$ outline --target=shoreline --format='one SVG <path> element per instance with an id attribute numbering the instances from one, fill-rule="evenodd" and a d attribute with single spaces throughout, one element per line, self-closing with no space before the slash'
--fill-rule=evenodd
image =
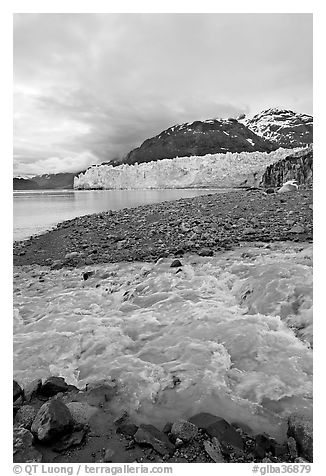
<path id="1" fill-rule="evenodd" d="M 104 263 L 127 261 L 155 261 L 161 257 L 180 256 L 188 252 L 209 256 L 216 251 L 229 249 L 243 242 L 270 242 L 279 241 L 312 242 L 313 225 L 312 220 L 312 188 L 304 187 L 295 192 L 265 195 L 259 190 L 241 191 L 232 191 L 170 201 L 83 216 L 59 223 L 55 228 L 40 235 L 35 235 L 25 240 L 13 242 L 14 265 L 36 264 L 50 266 L 56 269 Z"/>

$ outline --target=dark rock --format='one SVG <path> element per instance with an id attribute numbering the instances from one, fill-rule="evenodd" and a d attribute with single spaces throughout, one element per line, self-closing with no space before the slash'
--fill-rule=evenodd
<path id="1" fill-rule="evenodd" d="M 86 433 L 86 429 L 83 429 L 79 431 L 76 431 L 68 435 L 66 435 L 58 442 L 54 445 L 51 449 L 56 452 L 61 452 L 66 450 L 69 448 L 80 445 L 82 442 Z"/>
<path id="2" fill-rule="evenodd" d="M 190 422 L 185 420 L 180 419 L 173 423 L 171 430 L 171 434 L 176 438 L 178 438 L 183 441 L 188 442 L 192 440 L 197 434 L 198 433 L 198 429 L 195 425 Z"/>
<path id="3" fill-rule="evenodd" d="M 40 379 L 36 379 L 34 380 L 28 384 L 26 386 L 24 389 L 25 400 L 28 402 L 30 402 L 38 393 L 42 385 L 42 380 Z"/>
<path id="4" fill-rule="evenodd" d="M 214 255 L 214 254 L 213 250 L 212 250 L 208 248 L 202 248 L 198 251 L 198 255 L 201 256 L 207 256 L 209 257 Z"/>
<path id="5" fill-rule="evenodd" d="M 178 267 L 182 267 L 182 264 L 179 259 L 175 259 L 171 264 L 170 266 L 171 268 Z"/>
<path id="6" fill-rule="evenodd" d="M 94 274 L 94 271 L 88 271 L 83 273 L 83 278 L 85 281 L 89 278 Z"/>
<path id="7" fill-rule="evenodd" d="M 93 386 L 89 390 L 89 385 L 87 388 L 87 393 L 86 400 L 89 405 L 98 407 L 102 407 L 108 402 L 112 400 L 116 393 L 115 387 L 105 384 L 101 384 Z"/>
<path id="8" fill-rule="evenodd" d="M 29 405 L 22 405 L 18 410 L 15 417 L 15 425 L 24 427 L 25 428 L 29 430 L 30 430 L 33 422 L 36 416 L 36 412 L 33 406 Z"/>
<path id="9" fill-rule="evenodd" d="M 46 379 L 41 388 L 39 391 L 40 394 L 49 397 L 53 396 L 60 392 L 65 392 L 68 390 L 68 386 L 64 379 L 61 377 L 57 377 L 53 376 Z"/>
<path id="10" fill-rule="evenodd" d="M 42 456 L 40 452 L 36 450 L 33 446 L 33 441 L 34 439 L 32 433 L 26 429 L 22 427 L 14 428 L 13 433 L 13 463 L 40 463 L 42 460 Z"/>
<path id="11" fill-rule="evenodd" d="M 292 437 L 289 437 L 287 441 L 287 445 L 290 457 L 293 459 L 297 458 L 298 456 L 296 440 Z"/>
<path id="12" fill-rule="evenodd" d="M 42 405 L 33 422 L 31 429 L 33 434 L 42 442 L 49 442 L 57 439 L 70 431 L 73 425 L 73 420 L 70 412 L 66 405 L 57 399 L 53 399 Z"/>
<path id="13" fill-rule="evenodd" d="M 289 417 L 288 422 L 288 429 L 287 433 L 288 437 L 293 437 L 296 441 L 300 456 L 302 456 L 312 462 L 313 460 L 313 428 L 312 421 L 305 416 L 301 415 L 294 414 Z"/>
<path id="14" fill-rule="evenodd" d="M 23 391 L 21 387 L 20 386 L 17 381 L 13 380 L 13 402 L 15 402 L 19 397 L 23 395 Z"/>
<path id="15" fill-rule="evenodd" d="M 231 446 L 243 450 L 243 441 L 240 435 L 235 428 L 230 425 L 227 421 L 220 417 L 215 416 L 208 413 L 203 412 L 194 416 L 188 420 L 199 428 L 205 430 L 208 435 L 212 437 L 216 437 L 222 444 Z"/>
<path id="16" fill-rule="evenodd" d="M 135 441 L 140 444 L 148 445 L 152 447 L 162 456 L 167 455 L 172 455 L 174 451 L 174 446 L 169 440 L 166 434 L 160 431 L 155 427 L 151 425 L 141 424 L 134 436 Z"/>
<path id="17" fill-rule="evenodd" d="M 114 423 L 116 427 L 116 432 L 131 436 L 134 436 L 138 429 L 137 425 L 136 425 L 132 422 L 128 413 L 124 412 L 119 418 L 114 421 Z"/>
<path id="18" fill-rule="evenodd" d="M 275 193 L 275 189 L 273 188 L 268 188 L 264 191 L 268 194 L 272 194 Z"/>
<path id="19" fill-rule="evenodd" d="M 171 422 L 167 422 L 164 426 L 162 431 L 164 432 L 162 433 L 168 434 L 170 433 L 172 428 L 172 424 Z"/>
<path id="20" fill-rule="evenodd" d="M 261 459 L 265 457 L 266 453 L 271 451 L 273 446 L 273 442 L 269 437 L 268 435 L 263 434 L 259 434 L 255 436 L 255 456 L 256 456 Z"/>

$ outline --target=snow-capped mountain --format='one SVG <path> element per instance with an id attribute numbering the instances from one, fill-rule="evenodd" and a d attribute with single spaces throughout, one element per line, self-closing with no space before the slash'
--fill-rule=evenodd
<path id="1" fill-rule="evenodd" d="M 171 159 L 176 157 L 195 156 L 203 156 L 207 154 L 246 152 L 269 152 L 278 148 L 268 140 L 258 135 L 243 124 L 235 119 L 211 119 L 203 121 L 196 121 L 173 126 L 165 130 L 156 136 L 144 141 L 141 146 L 129 152 L 123 161 L 123 163 L 131 164 L 154 161 L 162 159 Z"/>
<path id="2" fill-rule="evenodd" d="M 267 140 L 272 142 L 278 146 L 287 148 L 302 147 L 313 142 L 313 117 L 309 115 L 296 113 L 290 110 L 272 108 L 263 111 L 250 118 L 241 120 L 241 122 L 258 135 Z"/>

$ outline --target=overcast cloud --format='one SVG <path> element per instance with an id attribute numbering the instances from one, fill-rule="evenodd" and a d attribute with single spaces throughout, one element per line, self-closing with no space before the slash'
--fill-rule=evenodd
<path id="1" fill-rule="evenodd" d="M 252 114 L 269 107 L 283 107 L 312 115 L 312 15 L 302 14 L 16 14 L 14 21 L 14 175 L 79 171 L 92 164 L 123 156 L 146 139 L 175 124 L 193 120 L 232 116 L 243 112 Z"/>

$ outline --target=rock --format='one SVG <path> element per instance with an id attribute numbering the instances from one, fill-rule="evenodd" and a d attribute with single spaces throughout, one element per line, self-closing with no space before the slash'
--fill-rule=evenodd
<path id="1" fill-rule="evenodd" d="M 55 260 L 50 267 L 51 270 L 58 270 L 62 268 L 63 266 L 63 262 L 60 260 Z"/>
<path id="2" fill-rule="evenodd" d="M 292 437 L 289 437 L 287 441 L 287 445 L 290 457 L 293 459 L 297 458 L 298 456 L 296 440 Z"/>
<path id="3" fill-rule="evenodd" d="M 214 254 L 213 250 L 212 250 L 208 248 L 202 248 L 198 251 L 198 255 L 201 256 L 207 256 L 209 257 L 214 255 Z"/>
<path id="4" fill-rule="evenodd" d="M 179 448 L 180 447 L 184 444 L 184 441 L 182 439 L 178 438 L 176 438 L 175 443 L 175 447 Z"/>
<path id="5" fill-rule="evenodd" d="M 61 377 L 57 377 L 53 376 L 46 379 L 41 388 L 39 391 L 40 394 L 49 397 L 53 396 L 60 392 L 65 392 L 68 390 L 68 386 L 64 379 Z"/>
<path id="6" fill-rule="evenodd" d="M 171 430 L 172 435 L 176 438 L 178 438 L 184 441 L 184 442 L 188 442 L 192 440 L 198 433 L 198 428 L 193 424 L 188 421 L 180 419 L 179 420 L 173 423 Z"/>
<path id="7" fill-rule="evenodd" d="M 172 424 L 171 422 L 167 422 L 164 426 L 162 431 L 164 432 L 162 433 L 168 434 L 170 433 L 172 428 Z"/>
<path id="8" fill-rule="evenodd" d="M 13 402 L 15 402 L 19 397 L 23 395 L 23 391 L 21 387 L 20 386 L 17 381 L 13 380 Z"/>
<path id="9" fill-rule="evenodd" d="M 60 452 L 64 451 L 69 448 L 80 445 L 82 442 L 86 433 L 86 429 L 81 429 L 83 430 L 73 432 L 73 433 L 66 435 L 58 442 L 53 446 L 52 445 L 51 449 L 56 452 Z"/>
<path id="10" fill-rule="evenodd" d="M 220 417 L 215 416 L 208 413 L 203 412 L 194 416 L 188 420 L 199 428 L 205 430 L 208 435 L 212 437 L 216 437 L 222 444 L 231 446 L 243 450 L 243 442 L 241 437 L 234 427 L 231 426 L 227 421 Z"/>
<path id="11" fill-rule="evenodd" d="M 171 268 L 178 267 L 182 267 L 182 264 L 179 259 L 175 259 L 175 261 L 174 259 L 170 266 Z"/>
<path id="12" fill-rule="evenodd" d="M 89 278 L 94 274 L 94 271 L 87 271 L 83 273 L 83 278 L 85 281 Z"/>
<path id="13" fill-rule="evenodd" d="M 272 194 L 275 193 L 275 189 L 273 188 L 268 188 L 264 191 L 268 194 Z"/>
<path id="14" fill-rule="evenodd" d="M 215 463 L 225 463 L 224 457 L 223 457 L 222 453 L 221 446 L 217 438 L 213 437 L 212 442 L 208 441 L 204 441 L 204 446 L 205 450 L 211 458 Z"/>
<path id="15" fill-rule="evenodd" d="M 24 389 L 25 400 L 28 402 L 30 402 L 38 393 L 42 385 L 42 380 L 40 379 L 36 379 L 27 384 L 26 387 Z"/>
<path id="16" fill-rule="evenodd" d="M 15 425 L 24 427 L 25 428 L 29 430 L 30 430 L 33 422 L 36 416 L 36 412 L 33 406 L 29 405 L 24 405 L 19 408 L 15 417 Z"/>
<path id="17" fill-rule="evenodd" d="M 70 431 L 73 425 L 73 420 L 70 412 L 66 405 L 57 399 L 53 399 L 42 405 L 33 422 L 31 429 L 32 433 L 42 442 L 49 442 L 57 439 Z"/>
<path id="18" fill-rule="evenodd" d="M 255 229 L 251 227 L 247 227 L 249 228 L 245 228 L 242 232 L 244 235 L 248 235 L 253 234 L 255 233 Z"/>
<path id="19" fill-rule="evenodd" d="M 75 251 L 76 252 L 71 252 L 66 254 L 65 256 L 65 260 L 74 260 L 74 259 L 79 257 L 79 253 Z"/>
<path id="20" fill-rule="evenodd" d="M 261 459 L 265 457 L 266 453 L 271 451 L 273 446 L 273 440 L 270 439 L 268 435 L 264 434 L 259 434 L 255 436 L 255 448 L 254 452 L 256 457 L 261 458 Z"/>
<path id="21" fill-rule="evenodd" d="M 116 427 L 116 432 L 131 436 L 134 436 L 138 429 L 138 427 L 132 422 L 128 413 L 124 412 L 121 417 L 120 417 L 114 421 L 114 423 Z"/>
<path id="22" fill-rule="evenodd" d="M 87 393 L 86 400 L 89 405 L 99 407 L 103 407 L 103 405 L 112 400 L 116 393 L 115 388 L 107 384 L 97 384 L 89 389 L 89 385 L 87 388 Z"/>
<path id="23" fill-rule="evenodd" d="M 291 233 L 304 233 L 305 231 L 305 229 L 301 226 L 297 224 L 293 226 L 289 231 Z"/>
<path id="24" fill-rule="evenodd" d="M 42 456 L 40 452 L 36 450 L 33 446 L 33 441 L 34 439 L 32 433 L 26 429 L 22 427 L 14 428 L 13 433 L 13 463 L 40 463 L 42 460 Z"/>
<path id="25" fill-rule="evenodd" d="M 302 415 L 294 414 L 289 417 L 288 422 L 288 429 L 287 433 L 288 437 L 293 437 L 296 441 L 300 456 L 302 456 L 312 463 L 313 459 L 313 428 L 312 421 L 306 417 Z"/>
<path id="26" fill-rule="evenodd" d="M 71 402 L 66 404 L 66 405 L 70 412 L 74 422 L 76 424 L 86 425 L 89 421 L 92 416 L 97 412 L 97 409 L 94 407 L 85 402 Z"/>
<path id="27" fill-rule="evenodd" d="M 167 455 L 172 455 L 174 451 L 174 446 L 169 440 L 166 434 L 160 431 L 155 427 L 151 425 L 141 424 L 134 436 L 135 441 L 140 444 L 148 445 L 152 447 L 162 456 Z"/>

